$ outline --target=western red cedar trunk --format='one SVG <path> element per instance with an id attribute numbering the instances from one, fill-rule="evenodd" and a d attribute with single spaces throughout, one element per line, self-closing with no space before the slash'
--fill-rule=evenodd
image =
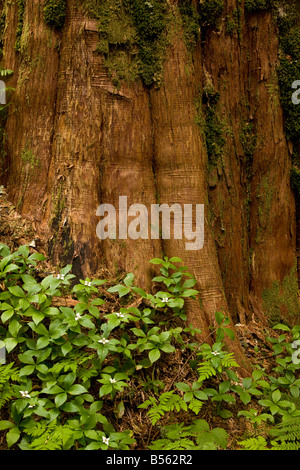
<path id="1" fill-rule="evenodd" d="M 249 11 L 242 0 L 215 1 L 216 8 L 222 4 L 216 24 L 210 15 L 201 25 L 201 33 L 192 49 L 187 42 L 188 28 L 181 19 L 178 1 L 166 1 L 169 15 L 174 19 L 167 27 L 171 32 L 163 57 L 163 81 L 147 85 L 141 76 L 128 83 L 121 78 L 117 83 L 98 46 L 103 34 L 99 29 L 99 18 L 87 13 L 87 4 L 105 6 L 105 1 L 81 2 L 67 0 L 64 25 L 57 29 L 45 23 L 43 1 L 28 0 L 22 2 L 2 2 L 4 17 L 2 67 L 15 71 L 6 84 L 14 88 L 5 125 L 5 160 L 2 166 L 2 179 L 19 211 L 34 223 L 40 236 L 46 240 L 50 257 L 57 263 L 73 263 L 75 274 L 92 276 L 101 264 L 118 271 L 134 272 L 140 286 L 149 287 L 153 273 L 148 261 L 155 256 L 179 256 L 196 278 L 201 302 L 188 302 L 188 322 L 202 329 L 202 339 L 207 337 L 216 311 L 220 309 L 231 317 L 232 324 L 265 319 L 266 309 L 262 294 L 271 290 L 274 282 L 281 286 L 293 270 L 297 256 L 296 201 L 290 185 L 290 173 L 292 164 L 291 145 L 285 134 L 283 109 L 280 102 L 277 75 L 279 35 L 271 10 Z M 96 209 L 103 202 L 118 208 L 119 196 L 128 196 L 128 206 L 138 202 L 149 207 L 154 203 L 205 204 L 205 241 L 201 251 L 185 250 L 185 240 L 99 240 L 96 233 L 97 222 Z M 241 364 L 247 363 L 238 340 L 231 346 Z M 207 2 L 184 2 L 204 14 Z M 284 304 L 280 314 L 286 315 Z M 119 44 L 109 45 L 112 51 Z M 19 36 L 19 47 L 14 47 Z"/>

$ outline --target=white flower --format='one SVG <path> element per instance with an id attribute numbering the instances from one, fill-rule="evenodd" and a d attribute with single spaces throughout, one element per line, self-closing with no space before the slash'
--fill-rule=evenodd
<path id="1" fill-rule="evenodd" d="M 107 446 L 109 443 L 109 438 L 107 438 L 104 436 L 102 436 L 102 440 L 104 444 L 105 443 Z"/>
<path id="2" fill-rule="evenodd" d="M 163 298 L 162 297 L 161 302 L 166 303 L 167 303 L 169 299 L 167 298 Z"/>
<path id="3" fill-rule="evenodd" d="M 28 406 L 30 407 L 28 408 L 32 408 L 36 406 L 37 405 L 32 404 Z"/>
<path id="4" fill-rule="evenodd" d="M 64 280 L 65 276 L 65 274 L 57 274 L 57 278 L 63 280 Z"/>
<path id="5" fill-rule="evenodd" d="M 91 282 L 87 281 L 85 281 L 84 285 L 89 286 L 91 286 Z"/>
<path id="6" fill-rule="evenodd" d="M 116 312 L 115 315 L 120 318 L 124 318 L 126 316 L 124 314 L 120 312 Z"/>
<path id="7" fill-rule="evenodd" d="M 215 355 L 215 356 L 221 354 L 217 351 L 213 351 L 212 354 Z"/>
<path id="8" fill-rule="evenodd" d="M 80 319 L 81 317 L 81 316 L 78 312 L 75 316 L 75 319 L 76 321 Z"/>
<path id="9" fill-rule="evenodd" d="M 112 383 L 116 383 L 116 379 L 112 378 L 110 378 L 110 382 Z"/>
<path id="10" fill-rule="evenodd" d="M 101 339 L 97 341 L 100 343 L 105 344 L 109 343 L 109 340 L 108 340 L 104 338 Z"/>
<path id="11" fill-rule="evenodd" d="M 29 393 L 27 392 L 29 391 L 20 391 L 21 396 L 24 398 L 31 398 Z"/>

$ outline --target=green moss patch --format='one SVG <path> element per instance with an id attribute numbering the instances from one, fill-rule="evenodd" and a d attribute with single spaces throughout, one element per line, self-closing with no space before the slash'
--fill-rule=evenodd
<path id="1" fill-rule="evenodd" d="M 298 288 L 297 267 L 295 263 L 289 274 L 285 276 L 281 284 L 277 280 L 269 289 L 265 289 L 262 294 L 263 304 L 264 311 L 271 326 L 273 326 L 277 323 L 281 323 L 283 319 L 286 319 L 292 323 L 300 316 L 300 308 L 298 298 Z"/>
<path id="2" fill-rule="evenodd" d="M 46 0 L 44 8 L 44 20 L 46 24 L 57 29 L 61 29 L 64 25 L 66 12 L 66 0 Z"/>
<path id="3" fill-rule="evenodd" d="M 245 0 L 245 7 L 246 11 L 251 12 L 256 12 L 271 9 L 274 3 L 274 0 Z"/>
<path id="4" fill-rule="evenodd" d="M 16 34 L 15 51 L 19 52 L 21 48 L 21 38 L 23 29 L 24 19 L 24 15 L 26 3 L 26 0 L 18 0 L 18 20 Z"/>
<path id="5" fill-rule="evenodd" d="M 202 26 L 215 26 L 218 22 L 223 11 L 224 7 L 224 1 L 222 0 L 199 0 L 199 12 Z"/>

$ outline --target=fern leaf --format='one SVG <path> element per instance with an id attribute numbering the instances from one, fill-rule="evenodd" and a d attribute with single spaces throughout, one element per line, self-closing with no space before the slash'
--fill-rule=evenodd
<path id="1" fill-rule="evenodd" d="M 189 404 L 188 408 L 193 412 L 196 414 L 198 414 L 202 408 L 203 402 L 195 398 L 193 398 L 189 403 Z"/>
<path id="2" fill-rule="evenodd" d="M 233 356 L 233 353 L 227 353 L 221 360 L 221 364 L 223 368 L 225 368 L 229 369 L 233 367 L 239 367 L 239 366 L 235 360 Z"/>
<path id="3" fill-rule="evenodd" d="M 24 429 L 24 432 L 28 435 L 32 437 L 32 439 L 28 447 L 33 450 L 63 450 L 67 442 L 73 438 L 74 438 L 74 430 L 67 426 L 57 425 L 55 422 L 49 423 L 45 421 L 37 422 L 33 427 Z"/>
<path id="4" fill-rule="evenodd" d="M 197 379 L 201 382 L 217 374 L 215 369 L 210 362 L 206 361 L 202 363 L 201 363 L 199 367 L 197 368 L 199 375 L 199 379 Z"/>
<path id="5" fill-rule="evenodd" d="M 148 406 L 152 406 L 147 413 L 150 419 L 152 424 L 155 425 L 158 420 L 166 413 L 176 410 L 178 412 L 181 410 L 187 411 L 187 403 L 178 395 L 176 395 L 174 391 L 164 392 L 160 396 L 157 402 L 155 398 L 151 397 L 139 406 L 139 408 L 147 408 Z"/>
<path id="6" fill-rule="evenodd" d="M 277 426 L 269 431 L 270 435 L 274 436 L 275 440 L 272 442 L 273 446 L 272 448 L 276 449 L 285 450 L 300 450 L 300 417 L 295 417 L 293 418 L 287 419 L 278 424 Z"/>
<path id="7" fill-rule="evenodd" d="M 256 438 L 250 438 L 243 441 L 240 441 L 239 444 L 246 450 L 267 450 L 267 444 L 266 439 L 260 436 Z"/>
<path id="8" fill-rule="evenodd" d="M 19 377 L 19 373 L 18 369 L 13 367 L 13 363 L 8 364 L 0 366 L 0 409 L 9 401 L 14 397 L 15 393 L 10 382 L 13 381 L 18 381 Z"/>

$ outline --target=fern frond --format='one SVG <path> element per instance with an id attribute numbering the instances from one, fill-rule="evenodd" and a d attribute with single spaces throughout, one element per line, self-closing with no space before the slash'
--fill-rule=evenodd
<path id="1" fill-rule="evenodd" d="M 153 406 L 147 413 L 150 419 L 152 424 L 155 425 L 158 420 L 166 413 L 176 410 L 178 412 L 181 410 L 187 411 L 187 404 L 178 394 L 177 396 L 174 391 L 164 392 L 159 398 L 157 402 L 153 397 L 151 397 L 138 407 L 140 408 L 146 408 L 149 406 Z"/>
<path id="2" fill-rule="evenodd" d="M 215 369 L 209 361 L 204 361 L 206 362 L 201 363 L 197 370 L 199 374 L 199 381 L 203 381 L 217 374 Z"/>
<path id="3" fill-rule="evenodd" d="M 239 443 L 243 448 L 244 446 L 244 450 L 267 450 L 267 443 L 266 439 L 260 436 L 256 438 L 250 438 L 239 442 Z"/>
<path id="4" fill-rule="evenodd" d="M 225 368 L 229 369 L 233 367 L 239 367 L 239 366 L 235 360 L 233 354 L 234 353 L 226 353 L 224 357 L 221 360 L 221 364 L 223 368 Z"/>
<path id="5" fill-rule="evenodd" d="M 74 436 L 74 430 L 67 426 L 57 425 L 55 421 L 50 423 L 46 421 L 42 421 L 35 423 L 35 426 L 29 428 L 25 428 L 24 431 L 27 435 L 31 436 L 32 439 L 29 445 L 29 449 L 36 450 L 60 450 L 64 449 L 65 444 Z"/>
<path id="6" fill-rule="evenodd" d="M 149 445 L 149 449 L 152 450 L 189 450 L 196 449 L 196 447 L 193 441 L 189 439 L 185 438 L 180 439 L 175 441 L 171 441 L 167 439 L 160 439 L 153 442 Z"/>
<path id="7" fill-rule="evenodd" d="M 0 386 L 0 409 L 8 402 L 12 400 L 12 399 L 15 395 L 15 393 L 11 385 L 9 384 L 5 384 L 2 386 Z"/>
<path id="8" fill-rule="evenodd" d="M 50 423 L 46 420 L 42 420 L 31 424 L 33 425 L 24 428 L 24 433 L 32 437 L 38 437 L 44 434 L 45 432 L 50 431 L 52 432 L 55 428 L 56 426 L 56 422 L 54 421 Z"/>
<path id="9" fill-rule="evenodd" d="M 274 449 L 287 450 L 300 450 L 300 416 L 284 420 L 275 427 L 268 432 L 276 438 L 272 443 Z"/>
<path id="10" fill-rule="evenodd" d="M 283 441 L 283 442 L 274 444 L 271 449 L 274 450 L 299 450 L 300 448 L 300 443 L 288 442 Z"/>
<path id="11" fill-rule="evenodd" d="M 16 367 L 12 367 L 14 366 L 14 363 L 13 362 L 8 364 L 2 365 L 0 365 L 0 384 L 3 384 L 10 380 L 14 381 L 18 381 L 19 379 L 19 371 Z"/>
<path id="12" fill-rule="evenodd" d="M 19 370 L 13 367 L 13 363 L 4 365 L 0 365 L 0 409 L 15 396 L 15 393 L 10 382 L 13 381 L 18 381 L 19 377 Z"/>
<path id="13" fill-rule="evenodd" d="M 188 408 L 193 412 L 196 414 L 198 414 L 202 408 L 203 402 L 195 398 L 193 398 L 189 403 Z"/>
<path id="14" fill-rule="evenodd" d="M 191 431 L 189 426 L 185 426 L 184 423 L 177 423 L 170 425 L 168 425 L 162 428 L 161 433 L 163 438 L 155 441 L 150 444 L 149 449 L 151 450 L 175 450 L 196 449 L 196 444 L 190 439 L 196 434 Z"/>

